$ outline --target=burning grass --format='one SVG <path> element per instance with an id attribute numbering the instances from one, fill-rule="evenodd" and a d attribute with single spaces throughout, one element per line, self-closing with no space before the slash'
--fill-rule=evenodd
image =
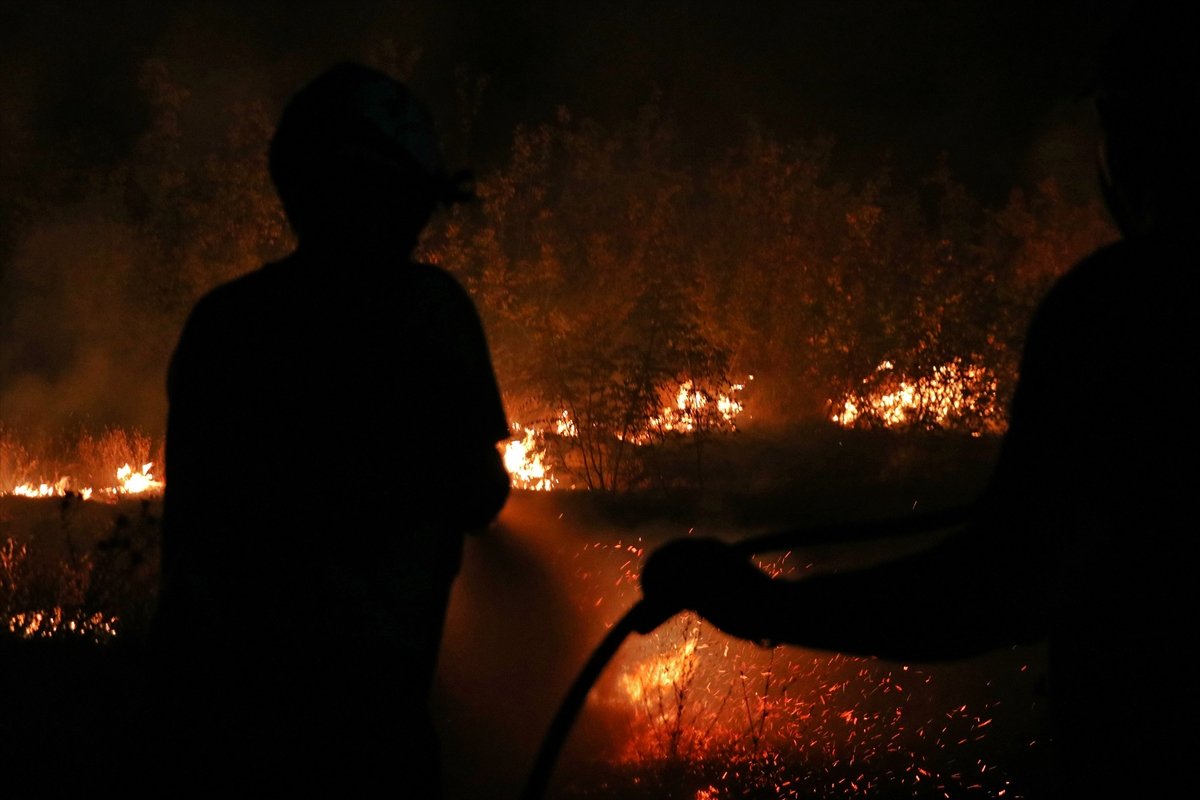
<path id="1" fill-rule="evenodd" d="M 727 637 L 691 615 L 681 615 L 649 636 L 628 640 L 592 694 L 552 788 L 555 798 L 676 798 L 1024 797 L 1035 783 L 1043 754 L 1044 716 L 1036 690 L 1039 654 L 1014 651 L 960 665 L 937 667 L 896 664 L 785 647 L 766 648 Z M 938 473 L 911 453 L 897 460 L 901 439 L 881 432 L 830 429 L 799 433 L 810 444 L 784 443 L 795 461 L 783 462 L 755 436 L 730 440 L 724 452 L 729 475 L 754 484 L 756 471 L 772 473 L 759 489 L 739 497 L 725 485 L 703 495 L 659 493 L 611 497 L 575 492 L 516 492 L 497 530 L 470 544 L 447 626 L 437 701 L 449 768 L 450 797 L 515 796 L 549 716 L 583 654 L 636 599 L 640 563 L 652 547 L 699 525 L 699 532 L 739 538 L 780 522 L 843 516 L 848 508 L 872 516 L 959 494 L 963 488 L 927 485 L 947 473 L 961 479 L 961 462 Z M 62 639 L 115 645 L 140 639 L 152 611 L 157 580 L 158 500 L 91 503 L 72 493 L 50 498 L 0 497 L 0 609 L 9 639 Z M 779 554 L 761 565 L 774 574 L 797 577 L 831 554 L 827 552 Z"/>
<path id="2" fill-rule="evenodd" d="M 737 419 L 745 408 L 739 394 L 746 388 L 746 383 L 729 384 L 726 391 L 710 391 L 691 378 L 658 387 L 654 412 L 638 417 L 629 409 L 619 426 L 597 422 L 598 415 L 589 415 L 590 425 L 585 424 L 583 434 L 571 410 L 563 407 L 546 423 L 529 426 L 518 423 L 512 425 L 513 438 L 502 445 L 505 464 L 517 489 L 547 491 L 585 486 L 601 489 L 606 483 L 598 477 L 610 470 L 615 474 L 621 469 L 603 463 L 611 457 L 610 450 L 640 451 L 641 458 L 631 454 L 626 461 L 627 478 L 631 486 L 653 482 L 643 462 L 653 460 L 648 455 L 685 441 L 697 449 L 709 435 L 737 432 Z M 660 484 L 665 477 L 660 470 L 656 478 Z M 702 481 L 702 474 L 690 478 Z"/>
<path id="3" fill-rule="evenodd" d="M 85 502 L 80 495 L 70 494 L 59 497 L 0 497 L 0 634 L 21 639 L 83 639 L 98 643 L 112 643 L 122 636 L 138 641 L 147 630 L 157 594 L 159 531 L 158 502 L 147 500 L 117 500 L 110 503 Z"/>
<path id="4" fill-rule="evenodd" d="M 891 361 L 884 361 L 838 403 L 832 421 L 845 427 L 876 426 L 895 429 L 964 430 L 975 436 L 1002 434 L 1008 425 L 1003 406 L 998 400 L 998 380 L 994 371 L 983 366 L 956 359 L 930 369 L 927 374 L 914 378 L 901 373 Z"/>
<path id="5" fill-rule="evenodd" d="M 628 640 L 592 695 L 586 712 L 607 720 L 607 747 L 576 757 L 574 772 L 559 785 L 562 798 L 842 798 L 852 797 L 1021 798 L 1034 789 L 1044 757 L 1044 713 L 1036 687 L 1040 653 L 1015 650 L 969 664 L 934 667 L 900 664 L 786 647 L 764 647 L 729 637 L 690 614 L 682 614 L 650 635 Z M 595 608 L 627 606 L 645 548 L 639 543 L 584 548 L 612 563 L 602 574 L 619 575 Z M 786 554 L 759 563 L 765 571 L 778 576 L 795 577 L 813 566 Z"/>
<path id="6" fill-rule="evenodd" d="M 153 495 L 161 492 L 164 485 L 155 466 L 163 463 L 162 447 L 141 431 L 109 428 L 97 433 L 85 431 L 51 440 L 42 437 L 30 444 L 12 431 L 0 426 L 0 496 L 49 497 L 78 496 L 82 498 L 111 501 L 133 495 Z"/>

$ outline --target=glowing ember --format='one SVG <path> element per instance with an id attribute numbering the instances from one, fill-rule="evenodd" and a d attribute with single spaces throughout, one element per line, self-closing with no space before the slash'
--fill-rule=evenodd
<path id="1" fill-rule="evenodd" d="M 90 638 L 97 642 L 111 640 L 117 636 L 117 617 L 98 612 L 88 614 L 84 612 L 65 612 L 60 606 L 49 610 L 29 611 L 11 614 L 8 619 L 7 626 L 10 633 L 25 639 L 36 639 L 69 636 L 77 636 Z"/>
<path id="2" fill-rule="evenodd" d="M 695 665 L 694 657 L 699 639 L 699 626 L 690 629 L 682 642 L 670 652 L 659 654 L 645 661 L 620 676 L 620 685 L 633 703 L 642 703 L 650 693 L 658 694 L 669 688 L 677 693 L 685 691 L 694 671 Z"/>
<path id="3" fill-rule="evenodd" d="M 733 397 L 745 388 L 745 384 L 732 384 L 728 394 L 721 393 L 715 398 L 695 387 L 693 381 L 687 380 L 680 385 L 676 393 L 674 405 L 664 407 L 660 415 L 650 420 L 648 427 L 665 431 L 693 432 L 699 427 L 732 428 L 737 417 L 743 410 L 744 405 Z"/>
<path id="4" fill-rule="evenodd" d="M 881 362 L 873 374 L 862 380 L 862 389 L 851 393 L 840 402 L 840 410 L 831 416 L 832 421 L 844 427 L 880 425 L 889 428 L 920 426 L 931 428 L 966 428 L 976 437 L 986 433 L 1002 433 L 1006 425 L 1005 415 L 997 401 L 997 380 L 992 370 L 956 359 L 933 369 L 931 374 L 915 380 L 896 373 L 894 364 L 890 361 Z"/>
<path id="5" fill-rule="evenodd" d="M 648 420 L 625 439 L 636 445 L 645 445 L 669 433 L 688 434 L 703 430 L 736 430 L 735 420 L 745 407 L 735 396 L 745 388 L 745 384 L 731 384 L 728 394 L 722 393 L 715 397 L 697 388 L 693 381 L 688 380 L 679 385 L 670 404 L 664 405 L 659 415 Z M 546 429 L 514 423 L 512 429 L 514 436 L 501 446 L 505 465 L 515 488 L 536 491 L 549 491 L 563 487 L 549 460 L 545 441 Z M 570 412 L 564 409 L 552 420 L 553 435 L 566 438 L 578 438 L 578 428 Z"/>
<path id="6" fill-rule="evenodd" d="M 558 435 L 566 437 L 578 437 L 578 432 L 574 422 L 571 418 L 569 411 L 562 410 L 559 416 L 555 421 L 555 430 Z"/>
<path id="7" fill-rule="evenodd" d="M 996 745 L 983 741 L 1001 726 L 993 715 L 1002 702 L 985 686 L 969 697 L 946 695 L 934 672 L 870 659 L 816 653 L 793 647 L 766 648 L 727 636 L 691 614 L 682 614 L 650 635 L 627 640 L 590 700 L 597 716 L 614 715 L 627 721 L 627 731 L 602 758 L 621 765 L 622 783 L 604 797 L 655 796 L 647 787 L 661 781 L 680 797 L 865 798 L 899 796 L 941 798 L 1011 798 L 1024 796 L 1010 773 L 990 759 Z M 602 597 L 586 605 L 616 613 L 634 598 L 643 548 L 617 543 L 589 545 L 576 577 L 601 579 L 593 587 Z M 789 554 L 759 563 L 768 574 L 798 577 L 813 565 L 797 565 Z M 1029 751 L 1037 743 L 1021 737 L 1016 746 Z M 612 561 L 606 569 L 596 570 L 596 558 Z"/>
<path id="8" fill-rule="evenodd" d="M 128 463 L 115 470 L 116 484 L 98 489 L 90 487 L 73 488 L 73 480 L 66 475 L 53 482 L 24 482 L 15 485 L 10 492 L 0 491 L 0 497 L 10 493 L 14 496 L 33 498 L 62 497 L 72 493 L 84 500 L 95 498 L 115 499 L 130 495 L 154 495 L 162 492 L 165 484 L 152 473 L 153 462 L 143 463 L 140 470 L 134 470 Z"/>

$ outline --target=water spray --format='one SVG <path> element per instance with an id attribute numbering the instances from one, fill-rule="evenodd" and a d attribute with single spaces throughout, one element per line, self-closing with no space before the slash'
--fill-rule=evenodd
<path id="1" fill-rule="evenodd" d="M 569 688 L 550 725 L 537 754 L 522 796 L 522 800 L 541 800 L 545 797 L 550 778 L 566 740 L 592 688 L 628 636 L 635 631 L 647 635 L 683 609 L 675 609 L 668 613 L 643 600 L 638 601 L 608 632 L 592 653 Z M 873 541 L 948 530 L 964 525 L 970 517 L 974 506 L 966 505 L 898 518 L 852 523 L 838 523 L 787 529 L 749 538 L 731 545 L 732 553 L 749 558 L 753 555 L 803 547 Z"/>

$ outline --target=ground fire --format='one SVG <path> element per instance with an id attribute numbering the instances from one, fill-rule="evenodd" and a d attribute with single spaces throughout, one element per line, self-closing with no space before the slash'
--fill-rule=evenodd
<path id="1" fill-rule="evenodd" d="M 648 636 L 628 641 L 593 693 L 589 713 L 622 720 L 623 732 L 602 757 L 617 771 L 613 786 L 645 787 L 684 766 L 689 797 L 870 797 L 901 791 L 910 796 L 1021 798 L 1022 790 L 1005 766 L 986 756 L 980 744 L 991 728 L 999 697 L 975 694 L 970 701 L 939 705 L 936 674 L 913 667 L 788 648 L 765 648 L 726 636 L 693 615 L 682 615 Z M 954 425 L 954 415 L 989 378 L 987 372 L 955 362 L 922 381 L 899 378 L 887 362 L 877 372 L 896 384 L 891 392 L 870 394 L 866 411 L 847 398 L 833 422 L 850 428 L 867 412 L 887 427 L 904 427 L 918 408 Z M 639 569 L 649 547 L 640 538 L 633 542 L 594 542 L 579 549 L 581 611 L 607 626 L 637 595 Z M 630 443 L 643 447 L 657 435 L 688 436 L 705 424 L 732 433 L 745 406 L 739 395 L 746 383 L 732 384 L 727 392 L 710 397 L 685 380 L 665 392 L 661 412 L 646 420 Z M 579 434 L 573 416 L 564 409 L 542 426 L 513 424 L 513 438 L 499 445 L 516 489 L 538 493 L 569 489 L 570 477 L 553 463 L 546 439 L 573 441 Z M 108 469 L 109 484 L 85 486 L 64 474 L 36 481 L 24 474 L 1 494 L 43 501 L 52 498 L 108 503 L 159 496 L 165 486 L 152 460 Z M 3 620 L 9 634 L 22 638 L 85 637 L 98 643 L 117 640 L 124 621 L 110 610 L 64 604 L 38 608 L 6 608 Z M 797 577 L 813 567 L 789 553 L 759 563 L 775 577 Z M 11 579 L 30 554 L 10 538 L 0 550 L 0 564 Z M 25 463 L 46 469 L 50 462 L 26 458 Z M 6 479 L 13 480 L 15 466 L 10 458 Z"/>
<path id="2" fill-rule="evenodd" d="M 719 392 L 713 396 L 699 389 L 693 380 L 684 380 L 674 389 L 662 389 L 661 410 L 633 426 L 629 434 L 617 434 L 617 438 L 626 440 L 637 446 L 646 446 L 666 436 L 695 434 L 701 428 L 727 432 L 736 431 L 736 420 L 745 408 L 738 395 L 746 388 L 746 383 L 730 384 L 726 392 Z M 503 445 L 504 460 L 515 488 L 536 491 L 548 491 L 576 486 L 574 482 L 564 485 L 563 468 L 556 465 L 548 450 L 545 438 L 552 428 L 554 436 L 561 440 L 577 440 L 579 436 L 577 425 L 569 410 L 561 409 L 548 426 L 528 426 L 518 423 L 511 425 L 515 437 Z M 753 381 L 752 374 L 746 381 Z"/>
<path id="3" fill-rule="evenodd" d="M 996 400 L 996 378 L 989 369 L 955 360 L 937 368 L 928 375 L 914 380 L 897 374 L 891 361 L 882 362 L 872 375 L 862 380 L 863 390 L 831 404 L 837 409 L 830 420 L 844 427 L 867 424 L 893 428 L 903 428 L 928 422 L 947 429 L 961 426 L 965 420 L 977 422 L 971 435 L 1002 433 L 1006 420 Z M 646 445 L 657 435 L 688 435 L 703 426 L 732 433 L 745 404 L 738 398 L 755 376 L 749 375 L 745 382 L 728 385 L 728 390 L 713 397 L 697 389 L 689 379 L 662 393 L 671 400 L 663 404 L 660 412 L 637 425 L 628 439 L 634 444 Z M 549 454 L 545 439 L 549 432 L 561 439 L 578 438 L 576 423 L 567 409 L 562 411 L 547 425 L 512 424 L 513 437 L 501 445 L 504 462 L 516 489 L 544 492 L 568 487 Z M 24 497 L 60 497 L 72 493 L 86 499 L 108 500 L 135 495 L 154 495 L 162 492 L 165 483 L 155 474 L 155 462 L 148 461 L 135 468 L 128 462 L 109 471 L 116 481 L 97 487 L 82 485 L 66 473 L 32 480 L 28 475 L 6 476 L 8 485 L 0 484 L 0 496 L 7 494 Z M 26 459 L 32 465 L 49 463 L 46 459 Z M 13 465 L 7 472 L 21 471 L 21 465 Z"/>
<path id="4" fill-rule="evenodd" d="M 988 739 L 997 719 L 1016 709 L 1004 708 L 997 689 L 989 687 L 960 696 L 939 686 L 939 670 L 783 647 L 764 647 L 727 636 L 692 614 L 683 614 L 647 636 L 628 640 L 593 692 L 586 713 L 614 715 L 624 720 L 624 732 L 606 756 L 621 765 L 629 796 L 653 796 L 653 781 L 679 780 L 673 769 L 690 772 L 689 797 L 864 798 L 883 796 L 1021 798 L 1025 789 Z M 605 587 L 596 579 L 596 610 L 610 623 L 635 595 L 643 546 L 621 542 L 584 547 L 589 563 L 609 561 L 610 569 L 588 574 L 619 576 Z M 758 562 L 768 574 L 792 579 L 814 568 L 788 553 Z M 1005 680 L 1029 680 L 1029 663 L 1008 660 Z M 1041 742 L 1031 736 L 1020 759 L 1037 758 Z M 1013 727 L 1009 717 L 999 727 Z"/>
<path id="5" fill-rule="evenodd" d="M 113 484 L 96 488 L 89 486 L 79 486 L 68 476 L 62 476 L 51 482 L 32 483 L 28 481 L 17 483 L 8 491 L 0 490 L 0 495 L 9 494 L 16 496 L 33 498 L 46 497 L 62 497 L 71 494 L 77 495 L 85 500 L 97 499 L 109 500 L 136 495 L 155 495 L 161 493 L 165 484 L 153 474 L 154 462 L 148 462 L 141 465 L 140 469 L 135 469 L 127 463 L 114 470 L 116 480 Z"/>
<path id="6" fill-rule="evenodd" d="M 862 380 L 862 387 L 841 400 L 831 418 L 834 423 L 847 427 L 870 425 L 901 429 L 915 427 L 946 429 L 964 428 L 974 436 L 1003 433 L 1006 423 L 1003 407 L 997 400 L 997 379 L 993 371 L 985 367 L 956 359 L 933 368 L 925 375 L 914 378 L 899 373 L 892 361 L 882 361 L 872 374 Z"/>

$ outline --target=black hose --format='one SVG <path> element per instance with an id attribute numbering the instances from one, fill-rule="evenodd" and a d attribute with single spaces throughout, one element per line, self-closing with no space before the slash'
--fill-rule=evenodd
<path id="1" fill-rule="evenodd" d="M 523 800 L 541 800 L 544 796 L 551 774 L 570 731 L 590 691 L 607 665 L 630 633 L 643 626 L 639 624 L 647 612 L 644 603 L 640 602 L 632 607 L 610 630 L 594 651 L 572 684 L 549 727 L 538 753 L 522 796 Z"/>
<path id="2" fill-rule="evenodd" d="M 593 686 L 630 633 L 635 631 L 650 632 L 666 619 L 651 619 L 654 613 L 644 601 L 639 601 L 612 627 L 591 655 L 566 694 L 541 744 L 521 800 L 543 800 L 551 774 L 569 733 Z M 942 530 L 964 524 L 974 507 L 968 505 L 892 519 L 853 523 L 839 523 L 788 529 L 746 539 L 733 545 L 735 551 L 746 556 L 820 544 L 862 542 Z"/>

